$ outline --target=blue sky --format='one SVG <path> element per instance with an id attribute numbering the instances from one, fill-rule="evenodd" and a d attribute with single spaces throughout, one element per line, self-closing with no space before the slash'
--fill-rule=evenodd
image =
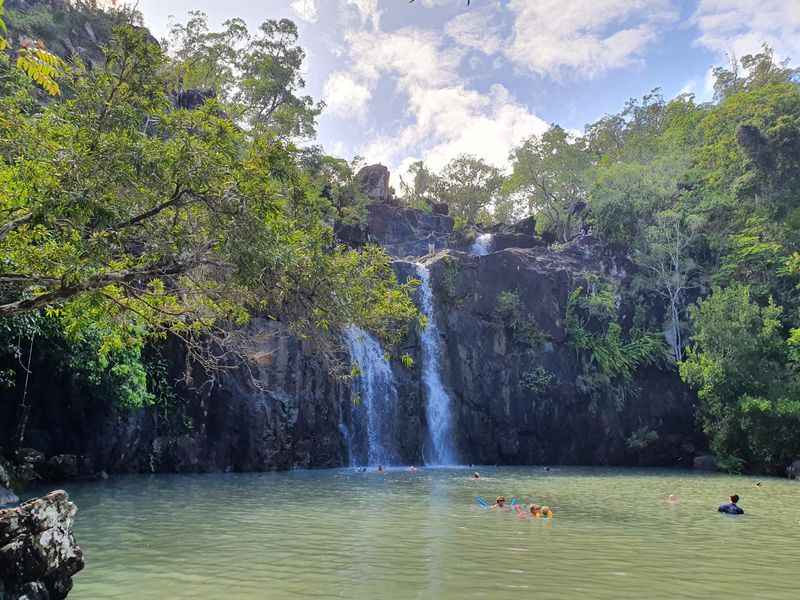
<path id="1" fill-rule="evenodd" d="M 213 26 L 231 17 L 242 17 L 254 29 L 267 18 L 289 17 L 299 24 L 301 44 L 308 53 L 306 68 L 307 92 L 329 105 L 319 122 L 319 140 L 329 152 L 349 158 L 358 153 L 369 162 L 383 162 L 397 174 L 414 160 L 423 159 L 436 169 L 461 152 L 478 155 L 504 169 L 510 149 L 528 136 L 542 132 L 551 122 L 576 130 L 610 112 L 618 112 L 628 98 L 640 96 L 659 86 L 669 98 L 687 90 L 702 100 L 711 99 L 710 68 L 727 62 L 727 54 L 744 55 L 768 41 L 781 57 L 800 57 L 800 0 L 473 0 L 467 9 L 465 0 L 266 0 L 138 0 L 146 23 L 159 38 L 166 34 L 171 20 L 185 21 L 189 9 L 206 11 Z"/>

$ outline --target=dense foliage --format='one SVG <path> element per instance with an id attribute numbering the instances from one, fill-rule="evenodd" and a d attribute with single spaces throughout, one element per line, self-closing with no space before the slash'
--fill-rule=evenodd
<path id="1" fill-rule="evenodd" d="M 167 55 L 142 27 L 116 25 L 101 63 L 88 67 L 80 56 L 71 56 L 57 77 L 58 97 L 43 102 L 39 80 L 3 56 L 0 66 L 0 314 L 10 340 L 16 331 L 32 342 L 35 333 L 52 341 L 67 340 L 66 360 L 95 365 L 89 379 L 99 385 L 112 378 L 121 404 L 136 405 L 153 399 L 142 356 L 145 344 L 177 335 L 196 362 L 206 370 L 229 364 L 233 353 L 241 360 L 249 358 L 248 338 L 236 332 L 255 313 L 283 321 L 299 336 L 313 338 L 321 350 L 335 350 L 335 331 L 353 322 L 379 334 L 392 346 L 408 321 L 417 315 L 406 285 L 398 285 L 385 252 L 375 246 L 353 251 L 335 243 L 332 223 L 355 198 L 346 192 L 352 176 L 348 164 L 296 146 L 295 138 L 311 135 L 319 107 L 295 93 L 303 86 L 299 73 L 304 53 L 293 44 L 297 31 L 290 21 L 266 22 L 254 40 L 234 22 L 221 34 L 208 33 L 203 16 L 195 14 L 188 25 L 176 28 L 176 53 Z M 247 42 L 239 53 L 219 55 L 220 43 L 235 34 Z M 41 313 L 36 328 L 24 327 L 20 318 Z M 193 94 L 186 85 L 209 85 L 212 91 Z M 5 346 L 17 355 L 25 343 Z"/>

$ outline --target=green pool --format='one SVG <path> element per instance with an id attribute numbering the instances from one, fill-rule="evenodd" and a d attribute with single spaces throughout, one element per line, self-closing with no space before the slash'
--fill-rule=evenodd
<path id="1" fill-rule="evenodd" d="M 87 556 L 87 569 L 76 577 L 72 598 L 76 600 L 137 599 L 429 598 L 546 599 L 799 599 L 798 576 L 800 556 L 800 483 L 766 478 L 759 489 L 752 478 L 657 470 L 562 468 L 546 472 L 540 468 L 481 468 L 482 480 L 469 481 L 469 469 L 390 470 L 384 475 L 341 470 L 263 474 L 126 477 L 68 487 L 80 511 L 75 533 Z M 514 513 L 483 512 L 473 501 L 477 494 L 492 500 L 498 494 L 529 497 L 556 510 L 554 520 L 520 520 Z M 747 514 L 738 518 L 718 514 L 715 507 L 736 491 Z M 681 502 L 668 504 L 667 495 L 676 493 Z"/>

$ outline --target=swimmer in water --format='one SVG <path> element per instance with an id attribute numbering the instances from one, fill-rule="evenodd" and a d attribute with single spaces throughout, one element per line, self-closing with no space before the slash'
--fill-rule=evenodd
<path id="1" fill-rule="evenodd" d="M 680 502 L 680 498 L 676 495 L 674 494 L 670 494 L 667 499 L 667 501 L 671 504 L 676 504 Z"/>
<path id="2" fill-rule="evenodd" d="M 541 518 L 542 516 L 542 508 L 540 505 L 536 504 L 531 504 L 530 508 L 530 512 L 531 518 Z"/>
<path id="3" fill-rule="evenodd" d="M 409 471 L 412 472 L 416 472 L 417 470 L 417 468 L 413 465 L 409 467 Z"/>
<path id="4" fill-rule="evenodd" d="M 480 475 L 477 471 L 473 473 L 471 478 L 475 480 L 480 479 Z"/>
<path id="5" fill-rule="evenodd" d="M 549 506 L 543 506 L 541 510 L 543 518 L 551 518 L 555 515 L 554 514 L 552 510 Z"/>
<path id="6" fill-rule="evenodd" d="M 380 474 L 384 474 L 384 469 L 383 465 L 379 465 L 377 471 Z"/>
<path id="7" fill-rule="evenodd" d="M 730 497 L 730 503 L 725 504 L 718 506 L 718 512 L 734 515 L 740 515 L 744 514 L 744 510 L 738 506 L 739 496 L 735 494 Z"/>
<path id="8" fill-rule="evenodd" d="M 496 499 L 496 503 L 490 508 L 494 509 L 507 510 L 509 509 L 505 506 L 506 500 L 504 496 L 499 496 Z"/>

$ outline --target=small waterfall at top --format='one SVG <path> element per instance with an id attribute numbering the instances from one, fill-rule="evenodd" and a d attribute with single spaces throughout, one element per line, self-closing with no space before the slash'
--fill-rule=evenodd
<path id="1" fill-rule="evenodd" d="M 431 441 L 432 454 L 426 463 L 444 465 L 457 463 L 453 442 L 452 421 L 450 399 L 444 388 L 440 372 L 439 332 L 435 316 L 433 292 L 430 282 L 430 273 L 427 267 L 417 262 L 417 273 L 421 282 L 420 288 L 421 296 L 421 309 L 427 320 L 427 325 L 421 335 L 422 349 L 422 372 L 427 398 L 426 414 Z"/>
<path id="2" fill-rule="evenodd" d="M 478 236 L 470 248 L 470 254 L 477 256 L 487 256 L 491 251 L 493 240 L 493 234 L 489 233 L 485 233 Z"/>
<path id="3" fill-rule="evenodd" d="M 392 437 L 393 433 L 393 419 L 398 396 L 392 369 L 378 340 L 365 331 L 352 325 L 345 330 L 345 338 L 351 358 L 357 365 L 360 372 L 355 381 L 355 389 L 360 397 L 360 402 L 354 403 L 352 408 L 353 430 L 349 432 L 349 440 L 351 456 L 351 466 L 355 462 L 368 465 L 384 465 L 397 464 L 399 460 Z"/>

